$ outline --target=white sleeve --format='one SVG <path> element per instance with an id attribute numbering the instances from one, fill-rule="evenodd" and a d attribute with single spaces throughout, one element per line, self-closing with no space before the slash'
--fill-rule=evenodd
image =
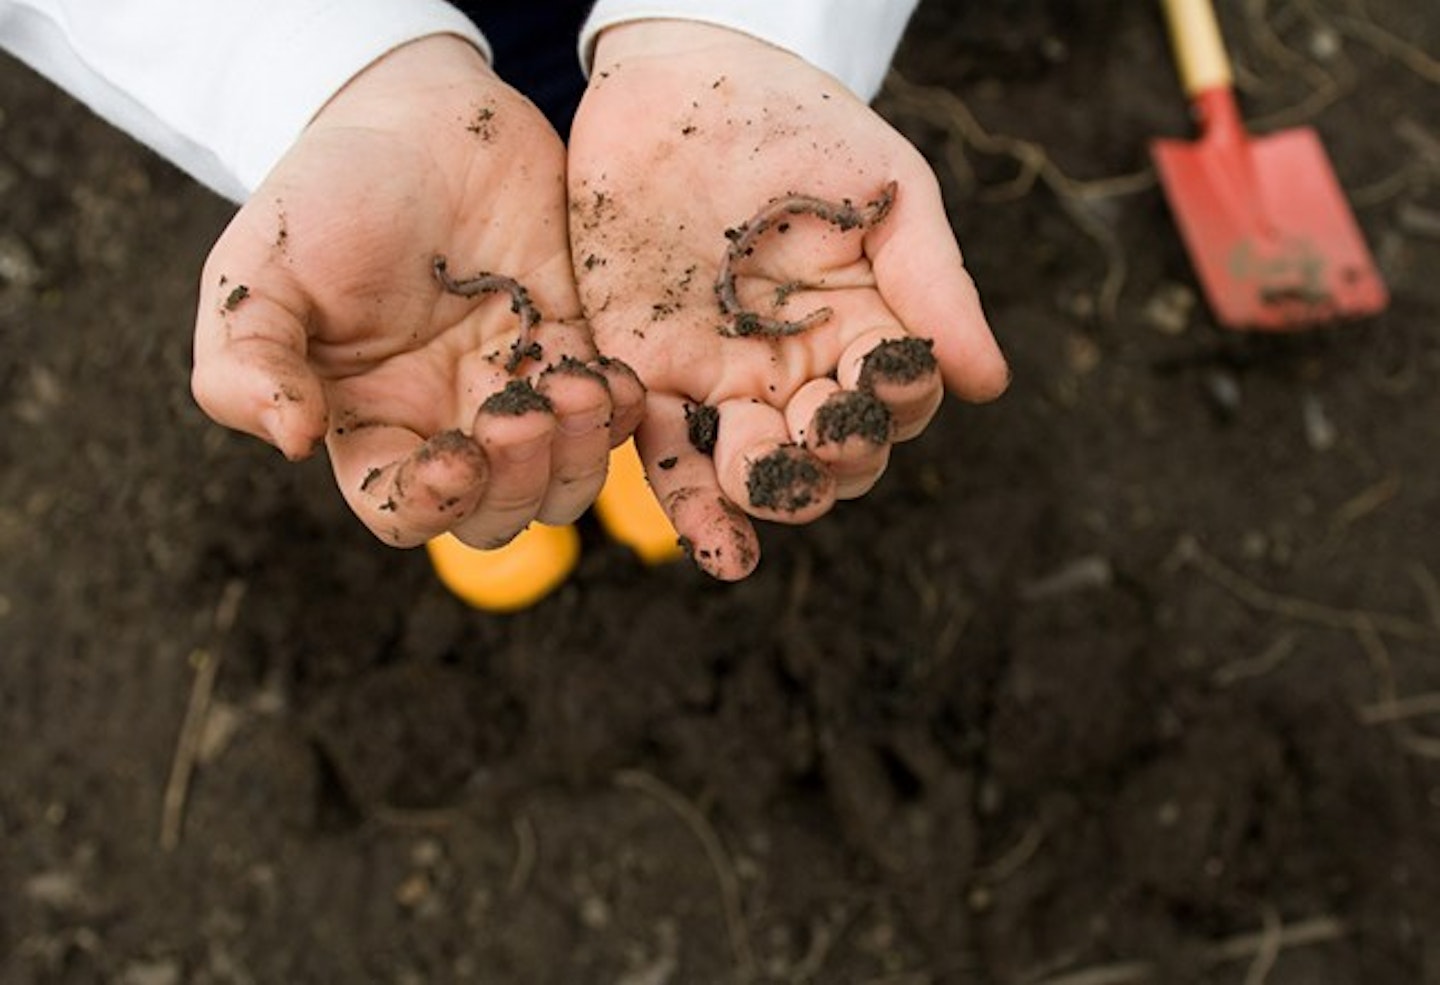
<path id="1" fill-rule="evenodd" d="M 222 195 L 241 202 L 256 187 L 325 102 L 360 70 L 397 45 L 431 34 L 450 33 L 466 37 L 490 57 L 483 38 L 465 15 L 441 0 L 0 0 L 0 46 Z"/>
<path id="2" fill-rule="evenodd" d="M 597 37 L 604 28 L 627 21 L 661 18 L 692 20 L 738 30 L 792 52 L 838 78 L 863 99 L 871 100 L 878 92 L 909 19 L 918 5 L 918 0 L 598 0 L 582 30 L 580 48 L 582 63 L 589 73 Z"/>

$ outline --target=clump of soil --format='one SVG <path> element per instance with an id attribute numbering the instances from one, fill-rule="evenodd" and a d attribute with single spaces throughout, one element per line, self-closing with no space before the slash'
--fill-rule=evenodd
<path id="1" fill-rule="evenodd" d="M 859 378 L 859 386 L 863 389 L 874 389 L 877 383 L 911 383 L 933 374 L 937 367 L 932 340 L 908 338 L 884 340 L 864 357 Z"/>
<path id="2" fill-rule="evenodd" d="M 689 443 L 704 456 L 713 454 L 718 437 L 720 418 L 718 409 L 709 405 L 699 404 L 695 405 L 685 404 L 685 410 Z"/>
<path id="3" fill-rule="evenodd" d="M 817 411 L 811 426 L 811 438 L 816 444 L 841 443 L 851 437 L 859 437 L 873 444 L 880 445 L 890 441 L 893 427 L 893 417 L 887 406 L 872 394 L 863 391 L 841 391 L 826 401 Z"/>
<path id="4" fill-rule="evenodd" d="M 528 379 L 515 379 L 509 381 L 503 389 L 491 395 L 481 404 L 480 411 L 498 416 L 516 417 L 537 411 L 553 413 L 553 405 L 548 397 L 538 391 Z"/>
<path id="5" fill-rule="evenodd" d="M 825 472 L 810 456 L 794 446 L 782 446 L 751 463 L 747 477 L 747 489 L 751 505 L 757 508 L 786 513 L 792 513 L 814 503 L 826 479 Z"/>

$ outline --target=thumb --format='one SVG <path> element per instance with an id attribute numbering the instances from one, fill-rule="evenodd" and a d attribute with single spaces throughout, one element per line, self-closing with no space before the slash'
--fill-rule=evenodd
<path id="1" fill-rule="evenodd" d="M 965 266 L 942 200 L 937 180 L 924 163 L 919 161 L 910 176 L 899 177 L 895 200 L 888 218 L 867 233 L 866 246 L 882 298 L 912 336 L 931 339 L 947 389 L 966 400 L 985 401 L 998 397 L 1010 382 L 1008 365 L 987 323 L 976 288 Z"/>
<path id="2" fill-rule="evenodd" d="M 197 404 L 217 423 L 265 439 L 292 460 L 308 457 L 328 432 L 328 416 L 323 388 L 306 361 L 307 337 L 303 321 L 255 288 L 207 276 L 197 313 L 191 386 Z"/>

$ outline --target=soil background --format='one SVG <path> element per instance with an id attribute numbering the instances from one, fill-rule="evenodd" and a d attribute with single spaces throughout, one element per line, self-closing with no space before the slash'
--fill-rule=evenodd
<path id="1" fill-rule="evenodd" d="M 1394 293 L 1390 311 L 1367 323 L 1267 339 L 1222 332 L 1206 314 L 1146 159 L 1150 136 L 1191 132 L 1154 4 L 928 0 L 917 14 L 879 108 L 931 156 L 1016 380 L 1007 397 L 980 409 L 951 402 L 869 496 L 804 529 L 766 528 L 760 572 L 730 587 L 682 566 L 646 569 L 586 521 L 583 564 L 562 591 L 527 612 L 503 617 L 473 612 L 444 593 L 421 553 L 384 549 L 346 511 L 322 459 L 298 466 L 205 420 L 188 395 L 189 333 L 198 268 L 231 209 L 15 62 L 0 62 L 0 982 L 29 983 L 835 983 L 839 985 L 1440 982 L 1440 386 L 1440 9 L 1414 0 L 1223 2 L 1247 114 L 1258 126 L 1317 125 Z M 194 764 L 187 784 L 171 784 L 175 760 Z"/>

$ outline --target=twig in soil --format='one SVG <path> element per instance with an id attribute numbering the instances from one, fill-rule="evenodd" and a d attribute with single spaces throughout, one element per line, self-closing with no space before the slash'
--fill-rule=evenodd
<path id="1" fill-rule="evenodd" d="M 1293 653 L 1297 639 L 1297 633 L 1288 630 L 1277 638 L 1258 655 L 1234 661 L 1218 668 L 1212 676 L 1212 681 L 1217 687 L 1226 688 L 1245 680 L 1257 678 L 1269 673 L 1278 667 Z"/>
<path id="2" fill-rule="evenodd" d="M 1241 960 L 1259 955 L 1266 946 L 1274 946 L 1278 952 L 1302 947 L 1334 942 L 1349 935 L 1350 929 L 1346 923 L 1335 917 L 1324 916 L 1261 931 L 1242 934 L 1220 940 L 1205 948 L 1203 956 L 1207 962 L 1222 963 Z"/>
<path id="3" fill-rule="evenodd" d="M 189 698 L 179 734 L 168 780 L 163 794 L 159 844 L 164 852 L 174 851 L 180 842 L 191 780 L 198 760 L 206 722 L 223 654 L 223 640 L 233 625 L 246 590 L 246 583 L 235 578 L 224 586 L 212 620 L 214 642 L 211 648 L 196 648 L 189 659 L 195 671 Z"/>
<path id="4" fill-rule="evenodd" d="M 1099 966 L 1033 982 L 1031 985 L 1132 985 L 1150 980 L 1155 969 L 1149 962 L 1132 961 Z"/>
<path id="5" fill-rule="evenodd" d="M 512 819 L 512 828 L 516 843 L 515 858 L 506 887 L 506 895 L 513 899 L 519 896 L 525 889 L 533 875 L 538 855 L 536 829 L 533 821 L 527 814 L 516 814 Z"/>
<path id="6" fill-rule="evenodd" d="M 1074 223 L 1101 248 L 1106 260 L 1106 273 L 1097 294 L 1097 307 L 1107 325 L 1117 321 L 1119 299 L 1129 272 L 1125 250 L 1112 228 L 1088 210 L 1088 203 L 1133 195 L 1155 186 L 1156 176 L 1150 167 L 1134 173 L 1089 180 L 1074 179 L 1059 168 L 1041 144 L 1007 135 L 992 134 L 983 127 L 959 95 L 945 88 L 912 83 L 893 68 L 887 79 L 887 91 L 903 109 L 943 128 L 963 148 L 967 146 L 984 155 L 1008 157 L 1016 162 L 1019 172 L 1008 182 L 982 191 L 985 201 L 1015 201 L 1030 194 L 1038 182 L 1048 189 Z M 953 177 L 963 181 L 970 169 L 960 170 L 964 152 L 950 156 Z"/>
<path id="7" fill-rule="evenodd" d="M 1361 724 L 1370 725 L 1386 724 L 1433 715 L 1440 715 L 1440 692 L 1427 692 L 1375 703 L 1358 708 Z"/>
<path id="8" fill-rule="evenodd" d="M 1356 635 L 1370 662 L 1378 680 L 1376 705 L 1392 710 L 1401 704 L 1398 694 L 1389 650 L 1379 632 L 1371 625 L 1363 622 L 1357 629 Z M 1440 740 L 1417 732 L 1409 725 L 1408 716 L 1391 715 L 1383 724 L 1387 724 L 1395 741 L 1407 751 L 1424 759 L 1440 760 Z"/>
<path id="9" fill-rule="evenodd" d="M 1264 929 L 1215 941 L 1201 951 L 1200 960 L 1211 966 L 1244 960 L 1252 961 L 1246 985 L 1258 985 L 1265 977 L 1251 978 L 1259 971 L 1268 975 L 1268 968 L 1262 961 L 1268 953 L 1275 955 L 1270 964 L 1284 951 L 1340 940 L 1349 934 L 1349 927 L 1334 917 L 1320 917 L 1288 925 L 1281 924 L 1277 916 L 1273 924 L 1268 920 Z M 1057 976 L 1030 980 L 1028 985 L 1135 985 L 1156 980 L 1157 966 L 1149 961 L 1128 961 L 1063 973 Z"/>
<path id="10" fill-rule="evenodd" d="M 1046 826 L 1042 820 L 1036 820 L 1028 826 L 1014 845 L 993 861 L 981 866 L 976 874 L 979 880 L 990 886 L 995 886 L 1007 880 L 1022 869 L 1035 855 L 1045 840 Z"/>
<path id="11" fill-rule="evenodd" d="M 463 280 L 456 280 L 448 273 L 446 257 L 436 256 L 433 261 L 433 269 L 436 277 L 448 292 L 470 298 L 483 293 L 508 293 L 511 300 L 511 311 L 519 317 L 520 323 L 519 335 L 505 364 L 506 371 L 513 373 L 525 358 L 535 355 L 530 333 L 542 317 L 524 286 L 514 279 L 503 275 L 484 272 Z"/>
<path id="12" fill-rule="evenodd" d="M 1284 43 L 1272 28 L 1267 14 L 1268 0 L 1249 0 L 1245 5 L 1246 21 L 1250 38 L 1255 48 L 1283 69 L 1305 78 L 1311 85 L 1311 92 L 1298 104 L 1262 117 L 1250 119 L 1249 125 L 1259 132 L 1309 121 L 1338 101 L 1355 84 L 1355 72 L 1347 66 L 1344 81 Z M 1324 20 L 1315 15 L 1314 20 L 1324 25 Z"/>
<path id="13" fill-rule="evenodd" d="M 1403 616 L 1334 607 L 1310 600 L 1275 593 L 1258 585 L 1226 566 L 1203 549 L 1195 538 L 1187 535 L 1181 538 L 1172 555 L 1172 564 L 1194 568 L 1248 606 L 1256 610 L 1328 628 L 1358 632 L 1369 626 L 1383 634 L 1410 641 L 1428 641 L 1440 636 L 1440 630 Z"/>
<path id="14" fill-rule="evenodd" d="M 1411 575 L 1423 597 L 1426 609 L 1432 624 L 1440 633 L 1440 583 L 1429 567 L 1422 562 L 1415 562 L 1411 569 Z"/>
<path id="15" fill-rule="evenodd" d="M 1353 2 L 1347 5 L 1352 12 L 1351 16 L 1342 16 L 1335 20 L 1336 27 L 1344 33 L 1364 43 L 1380 53 L 1398 62 L 1415 74 L 1429 82 L 1440 85 L 1440 62 L 1421 49 L 1381 27 L 1366 11 L 1361 3 Z"/>
<path id="16" fill-rule="evenodd" d="M 737 967 L 737 978 L 741 983 L 754 981 L 757 976 L 757 966 L 742 905 L 742 896 L 739 878 L 715 829 L 698 809 L 680 793 L 654 776 L 642 770 L 622 770 L 615 775 L 614 782 L 620 788 L 642 793 L 661 803 L 682 821 L 700 843 L 716 876 L 726 925 Z"/>
<path id="17" fill-rule="evenodd" d="M 1281 935 L 1283 931 L 1283 923 L 1279 914 L 1272 905 L 1266 905 L 1263 914 L 1263 926 L 1255 956 L 1248 969 L 1244 981 L 1244 985 L 1265 985 L 1279 957 L 1281 949 Z"/>
<path id="18" fill-rule="evenodd" d="M 715 291 L 722 311 L 730 321 L 722 329 L 722 334 L 733 337 L 783 337 L 801 333 L 828 320 L 833 312 L 829 307 L 819 308 L 795 322 L 766 316 L 745 308 L 737 295 L 735 265 L 753 253 L 760 236 L 773 227 L 780 226 L 782 231 L 788 217 L 810 215 L 823 219 L 843 231 L 873 227 L 884 220 L 893 204 L 897 186 L 893 181 L 885 186 L 879 198 L 863 207 L 858 207 L 848 199 L 835 203 L 812 196 L 793 194 L 773 200 L 750 219 L 725 234 L 729 243 L 716 280 Z M 789 285 L 785 297 L 800 285 Z"/>
<path id="19" fill-rule="evenodd" d="M 1357 521 L 1381 508 L 1399 493 L 1402 479 L 1397 475 L 1391 474 L 1352 497 L 1340 506 L 1331 517 L 1330 524 L 1333 533 L 1340 533 L 1347 529 Z"/>
<path id="20" fill-rule="evenodd" d="M 1384 204 L 1419 184 L 1429 184 L 1440 171 L 1440 139 L 1411 118 L 1402 118 L 1392 128 L 1396 136 L 1413 152 L 1395 171 L 1368 184 L 1351 190 L 1348 195 L 1355 208 L 1362 209 Z"/>

